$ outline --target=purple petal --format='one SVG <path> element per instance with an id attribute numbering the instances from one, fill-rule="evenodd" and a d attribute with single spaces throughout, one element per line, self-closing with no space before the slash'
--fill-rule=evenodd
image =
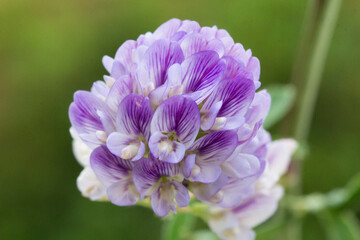
<path id="1" fill-rule="evenodd" d="M 139 198 L 139 194 L 136 189 L 132 180 L 131 176 L 130 176 L 126 179 L 122 179 L 113 184 L 107 188 L 107 193 L 110 201 L 114 204 L 120 206 L 128 206 L 136 204 L 136 203 Z"/>
<path id="2" fill-rule="evenodd" d="M 202 112 L 201 124 L 201 128 L 203 131 L 207 131 L 211 129 L 213 126 L 216 120 L 216 118 L 222 106 L 223 102 L 221 101 L 219 101 L 211 106 L 209 110 L 204 110 L 203 114 Z"/>
<path id="3" fill-rule="evenodd" d="M 113 114 L 105 103 L 101 100 L 89 92 L 83 91 L 77 91 L 74 95 L 74 102 L 70 106 L 69 110 L 69 114 L 70 120 L 72 125 L 79 134 L 79 135 L 84 141 L 88 143 L 87 139 L 84 138 L 84 136 L 94 137 L 94 143 L 98 144 L 102 144 L 101 140 L 96 140 L 95 135 L 97 131 L 105 131 L 103 124 L 97 112 L 100 111 L 105 115 L 106 115 L 113 120 Z"/>
<path id="4" fill-rule="evenodd" d="M 228 177 L 222 174 L 215 182 L 211 183 L 207 183 L 193 182 L 189 184 L 190 189 L 196 196 L 200 201 L 206 201 L 213 197 L 220 189 L 226 185 L 228 181 Z"/>
<path id="5" fill-rule="evenodd" d="M 128 74 L 128 70 L 126 68 L 120 61 L 116 60 L 115 59 L 112 65 L 111 74 L 110 74 L 112 78 L 118 79 L 123 76 Z"/>
<path id="6" fill-rule="evenodd" d="M 163 39 L 161 38 L 169 39 L 176 33 L 181 25 L 182 21 L 174 18 L 164 23 L 156 29 L 153 35 L 156 39 Z"/>
<path id="7" fill-rule="evenodd" d="M 180 47 L 176 42 L 170 42 L 166 40 L 162 39 L 156 41 L 148 48 L 143 57 L 143 60 L 140 64 L 138 71 L 138 80 L 143 89 L 144 88 L 152 90 L 151 88 L 155 88 L 164 84 L 167 70 L 170 66 L 176 63 L 180 63 L 184 60 L 184 56 Z M 147 86 L 152 83 L 154 85 L 152 87 Z"/>
<path id="8" fill-rule="evenodd" d="M 96 81 L 93 85 L 91 89 L 91 93 L 98 97 L 99 98 L 105 100 L 109 92 L 109 88 L 105 83 L 104 81 Z"/>
<path id="9" fill-rule="evenodd" d="M 108 187 L 114 183 L 124 179 L 128 178 L 129 174 L 133 167 L 133 163 L 131 161 L 120 159 L 122 158 L 117 157 L 110 152 L 105 146 L 100 146 L 93 151 L 90 157 L 90 162 L 91 166 L 99 180 L 107 187 Z"/>
<path id="10" fill-rule="evenodd" d="M 244 199 L 252 195 L 254 191 L 254 188 L 249 181 L 243 179 L 233 178 L 234 179 L 229 179 L 228 183 L 215 195 L 208 201 L 214 205 L 219 206 L 225 208 L 231 208 L 236 206 Z"/>
<path id="11" fill-rule="evenodd" d="M 247 68 L 245 66 L 243 63 L 236 60 L 232 57 L 228 56 L 226 56 L 221 59 L 224 59 L 226 62 L 226 70 L 224 74 L 224 79 L 241 78 L 249 79 L 253 79 L 253 75 L 251 71 Z"/>
<path id="12" fill-rule="evenodd" d="M 176 163 L 180 162 L 183 158 L 185 154 L 185 148 L 184 144 L 171 140 L 169 140 L 169 137 L 165 135 L 161 134 L 161 132 L 160 131 L 156 131 L 151 137 L 149 141 L 149 147 L 152 154 L 161 161 L 172 163 Z"/>
<path id="13" fill-rule="evenodd" d="M 253 127 L 258 121 L 263 120 L 265 119 L 269 111 L 271 103 L 271 97 L 269 93 L 265 90 L 262 90 L 262 91 L 255 93 L 254 99 L 245 115 L 247 125 L 249 125 L 249 127 Z"/>
<path id="14" fill-rule="evenodd" d="M 182 66 L 183 78 L 184 92 L 187 93 L 199 92 L 200 94 L 196 96 L 195 100 L 198 104 L 209 95 L 223 75 L 223 72 L 225 68 L 225 63 L 219 60 L 218 54 L 214 51 L 202 51 L 187 58 L 181 65 Z"/>
<path id="15" fill-rule="evenodd" d="M 128 40 L 124 42 L 117 51 L 115 55 L 115 59 L 119 61 L 127 70 L 128 72 L 129 70 L 130 72 L 133 61 L 133 52 L 136 48 L 137 44 L 136 41 L 132 40 Z"/>
<path id="16" fill-rule="evenodd" d="M 152 193 L 156 190 L 157 184 L 161 177 L 173 177 L 179 174 L 180 170 L 177 165 L 164 162 L 158 160 L 150 156 L 150 159 L 143 158 L 138 161 L 136 161 L 134 167 L 133 172 L 133 176 L 134 182 L 136 187 L 140 193 L 141 199 L 147 196 L 151 196 Z"/>
<path id="17" fill-rule="evenodd" d="M 195 163 L 190 175 L 189 180 L 195 182 L 208 183 L 212 183 L 216 181 L 219 177 L 221 174 L 221 169 L 218 165 L 212 164 L 205 164 L 201 162 L 199 163 Z"/>
<path id="18" fill-rule="evenodd" d="M 196 155 L 196 163 L 213 164 L 220 164 L 226 160 L 234 151 L 237 145 L 237 136 L 236 132 L 229 130 L 225 131 L 218 131 L 212 132 L 203 137 L 199 139 L 190 147 L 189 151 L 194 151 Z"/>
<path id="19" fill-rule="evenodd" d="M 107 139 L 107 140 L 106 144 L 111 153 L 122 158 L 122 159 L 133 160 L 133 161 L 138 160 L 142 157 L 145 152 L 145 148 L 143 143 L 138 140 L 137 138 L 117 132 L 112 132 Z"/>
<path id="20" fill-rule="evenodd" d="M 185 160 L 180 162 L 181 171 L 185 178 L 188 178 L 190 175 L 193 168 L 195 164 L 195 154 L 189 154 L 185 159 Z"/>
<path id="21" fill-rule="evenodd" d="M 181 43 L 181 47 L 184 54 L 185 58 L 187 58 L 192 55 L 203 50 L 207 43 L 204 37 L 198 33 L 194 33 L 186 36 Z"/>
<path id="22" fill-rule="evenodd" d="M 106 70 L 110 73 L 113 65 L 114 59 L 113 59 L 110 57 L 105 55 L 102 59 L 102 62 Z"/>
<path id="23" fill-rule="evenodd" d="M 240 178 L 246 178 L 252 176 L 256 174 L 261 170 L 262 164 L 260 159 L 259 159 L 255 156 L 251 154 L 240 153 L 239 150 L 242 148 L 238 148 L 227 161 L 222 164 L 223 172 L 227 175 L 231 177 Z"/>
<path id="24" fill-rule="evenodd" d="M 212 107 L 216 102 L 222 101 L 223 103 L 221 109 L 219 110 L 218 117 L 231 117 L 237 115 L 244 115 L 248 107 L 251 103 L 254 97 L 255 92 L 254 85 L 252 81 L 247 79 L 225 79 L 220 82 L 214 91 L 209 97 L 201 110 L 206 111 Z"/>
<path id="25" fill-rule="evenodd" d="M 159 105 L 154 114 L 151 124 L 151 132 L 154 133 L 157 131 L 164 133 L 168 133 L 175 132 L 177 139 L 187 147 L 191 145 L 195 139 L 198 133 L 200 126 L 201 119 L 200 114 L 198 107 L 196 103 L 190 99 L 182 96 L 173 96 L 165 101 Z"/>
<path id="26" fill-rule="evenodd" d="M 260 193 L 251 198 L 239 206 L 231 210 L 236 215 L 238 220 L 243 225 L 251 228 L 256 226 L 263 222 L 271 216 L 276 211 L 279 199 L 283 196 L 283 189 L 280 187 L 274 187 L 268 194 Z"/>
<path id="27" fill-rule="evenodd" d="M 130 94 L 123 99 L 119 106 L 118 111 L 116 118 L 116 127 L 118 132 L 129 135 L 143 137 L 140 135 L 143 135 L 147 141 L 150 136 L 150 123 L 153 115 L 153 111 L 150 103 L 149 98 L 134 94 Z"/>
<path id="28" fill-rule="evenodd" d="M 182 21 L 181 27 L 177 30 L 179 31 L 183 31 L 187 33 L 194 32 L 198 32 L 200 29 L 200 24 L 195 21 L 186 20 Z"/>
<path id="29" fill-rule="evenodd" d="M 253 75 L 253 79 L 255 84 L 255 89 L 257 89 L 259 88 L 261 84 L 259 80 L 260 74 L 260 63 L 258 59 L 259 58 L 253 57 L 252 56 L 249 60 L 248 65 L 247 63 L 247 68 L 251 71 Z"/>
<path id="30" fill-rule="evenodd" d="M 106 102 L 108 105 L 112 110 L 112 111 L 116 113 L 118 110 L 120 102 L 122 101 L 124 97 L 125 97 L 131 93 L 131 91 L 127 83 L 129 81 L 130 81 L 128 76 L 123 76 L 123 77 L 115 81 L 115 82 L 112 86 L 107 97 Z"/>

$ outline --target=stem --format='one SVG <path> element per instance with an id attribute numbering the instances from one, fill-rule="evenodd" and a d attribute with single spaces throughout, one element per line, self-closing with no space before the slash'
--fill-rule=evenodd
<path id="1" fill-rule="evenodd" d="M 298 96 L 302 96 L 298 104 L 298 110 L 296 118 L 294 138 L 301 144 L 304 144 L 307 140 L 310 129 L 311 122 L 323 71 L 325 64 L 328 51 L 336 24 L 339 11 L 341 4 L 341 0 L 327 0 L 324 4 L 321 0 L 310 1 L 309 5 L 307 25 L 308 30 L 305 30 L 302 44 L 300 44 L 300 50 L 304 50 L 304 53 L 299 53 L 298 58 L 295 62 L 293 81 L 300 90 Z M 296 161 L 293 166 L 294 170 L 292 174 L 293 182 L 291 188 L 289 189 L 292 194 L 301 194 L 302 190 L 302 161 Z M 288 234 L 288 238 L 293 240 L 302 239 L 302 223 L 299 216 L 293 216 L 289 223 Z M 301 69 L 308 73 L 305 76 L 300 73 Z M 313 33 L 316 36 L 312 37 Z M 297 65 L 302 65 L 301 67 Z"/>

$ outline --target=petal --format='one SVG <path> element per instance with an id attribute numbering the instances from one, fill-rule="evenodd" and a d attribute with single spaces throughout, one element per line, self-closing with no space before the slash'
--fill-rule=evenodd
<path id="1" fill-rule="evenodd" d="M 202 112 L 201 124 L 201 128 L 203 131 L 207 131 L 211 129 L 213 126 L 216 120 L 216 118 L 222 106 L 223 102 L 221 101 L 219 101 L 211 106 L 209 110 L 204 110 L 203 114 Z"/>
<path id="2" fill-rule="evenodd" d="M 196 157 L 196 163 L 209 164 L 220 164 L 226 160 L 234 151 L 237 145 L 237 136 L 236 132 L 229 130 L 225 131 L 220 131 L 212 132 L 201 138 L 194 143 L 188 151 L 195 151 Z"/>
<path id="3" fill-rule="evenodd" d="M 113 132 L 115 133 L 110 134 L 107 140 L 106 144 L 111 153 L 123 159 L 132 160 L 137 160 L 141 158 L 144 153 L 144 148 L 141 148 L 140 140 L 134 137 L 117 132 Z"/>
<path id="4" fill-rule="evenodd" d="M 129 175 L 129 178 L 125 179 L 123 179 L 115 183 L 108 187 L 107 192 L 110 201 L 114 204 L 120 206 L 128 206 L 136 204 L 136 203 L 139 198 L 139 194 L 135 187 L 131 177 Z"/>
<path id="5" fill-rule="evenodd" d="M 102 58 L 102 62 L 106 70 L 110 73 L 113 65 L 114 59 L 113 59 L 110 57 L 106 55 Z"/>
<path id="6" fill-rule="evenodd" d="M 176 163 L 180 162 L 183 158 L 185 154 L 185 148 L 184 144 L 171 140 L 169 140 L 168 136 L 161 134 L 161 132 L 160 131 L 156 131 L 151 137 L 149 141 L 149 146 L 150 150 L 154 157 L 158 158 L 161 161 L 172 163 Z"/>
<path id="7" fill-rule="evenodd" d="M 253 78 L 255 85 L 255 89 L 257 89 L 259 88 L 261 84 L 259 80 L 260 74 L 260 63 L 257 57 L 251 57 L 248 62 L 247 67 L 252 73 L 253 74 Z"/>
<path id="8" fill-rule="evenodd" d="M 224 59 L 226 63 L 226 70 L 224 74 L 224 79 L 239 78 L 253 79 L 253 75 L 251 71 L 247 68 L 245 66 L 243 63 L 236 60 L 232 57 L 230 56 L 226 56 L 221 59 Z"/>
<path id="9" fill-rule="evenodd" d="M 179 174 L 180 170 L 177 165 L 164 162 L 158 160 L 150 156 L 150 159 L 143 158 L 138 161 L 136 161 L 134 167 L 133 171 L 133 175 L 134 183 L 140 194 L 141 199 L 147 196 L 151 196 L 151 194 L 155 191 L 158 186 L 160 178 L 164 176 L 167 177 L 173 177 Z"/>
<path id="10" fill-rule="evenodd" d="M 93 85 L 91 89 L 91 93 L 98 97 L 99 98 L 105 101 L 106 98 L 109 92 L 109 88 L 105 83 L 104 81 L 96 81 Z"/>
<path id="11" fill-rule="evenodd" d="M 189 154 L 185 159 L 185 160 L 180 162 L 181 171 L 185 178 L 188 178 L 190 175 L 195 163 L 195 154 Z"/>
<path id="12" fill-rule="evenodd" d="M 245 115 L 246 121 L 246 122 L 249 126 L 250 127 L 254 126 L 255 123 L 261 120 L 264 120 L 268 114 L 270 108 L 271 102 L 271 97 L 269 93 L 265 90 L 263 90 L 256 93 L 255 94 L 254 99 Z"/>
<path id="13" fill-rule="evenodd" d="M 107 187 L 116 182 L 122 179 L 127 178 L 131 171 L 133 167 L 133 163 L 128 160 L 124 160 L 114 155 L 104 146 L 100 146 L 93 151 L 90 157 L 90 163 L 93 170 L 100 181 Z"/>
<path id="14" fill-rule="evenodd" d="M 198 33 L 194 33 L 186 36 L 181 43 L 181 45 L 180 45 L 184 54 L 185 58 L 187 58 L 192 55 L 203 50 L 207 43 L 204 37 Z"/>
<path id="15" fill-rule="evenodd" d="M 129 135 L 141 137 L 142 134 L 146 140 L 150 138 L 150 123 L 153 115 L 153 111 L 150 103 L 149 98 L 134 94 L 132 94 L 125 97 L 122 101 L 119 106 L 117 115 L 116 120 L 116 128 L 118 132 Z"/>
<path id="16" fill-rule="evenodd" d="M 115 78 L 113 79 L 118 79 L 123 76 L 128 74 L 128 70 L 125 67 L 120 61 L 116 60 L 114 60 L 111 71 L 111 77 Z"/>
<path id="17" fill-rule="evenodd" d="M 208 200 L 211 204 L 225 208 L 231 208 L 236 206 L 244 199 L 250 196 L 254 193 L 254 186 L 250 183 L 253 183 L 245 179 L 231 178 L 233 179 L 229 179 L 227 184 L 215 195 L 210 199 Z"/>
<path id="18" fill-rule="evenodd" d="M 236 214 L 238 221 L 243 225 L 251 228 L 256 226 L 263 222 L 273 215 L 277 208 L 278 202 L 283 194 L 283 190 L 279 185 L 271 190 L 268 194 L 258 194 L 248 200 L 239 206 L 232 210 L 234 214 Z"/>
<path id="19" fill-rule="evenodd" d="M 263 166 L 261 165 L 263 164 L 260 159 L 259 159 L 255 156 L 251 154 L 240 153 L 241 149 L 242 148 L 238 148 L 229 158 L 227 161 L 222 164 L 222 168 L 225 174 L 226 174 L 231 177 L 240 178 L 246 178 L 252 176 L 256 174 L 260 171 Z"/>
<path id="20" fill-rule="evenodd" d="M 84 167 L 89 166 L 90 156 L 92 149 L 81 140 L 76 131 L 72 126 L 70 129 L 71 136 L 73 137 L 72 146 L 73 152 L 77 161 Z"/>
<path id="21" fill-rule="evenodd" d="M 209 97 L 206 101 L 201 111 L 206 111 L 212 107 L 212 105 L 220 101 L 224 102 L 223 103 L 221 109 L 219 110 L 218 117 L 231 117 L 237 115 L 244 115 L 247 109 L 251 103 L 254 97 L 255 92 L 254 85 L 252 81 L 247 79 L 225 79 L 220 82 L 214 91 Z"/>
<path id="22" fill-rule="evenodd" d="M 119 61 L 127 70 L 128 71 L 130 71 L 132 63 L 133 63 L 133 52 L 136 48 L 137 44 L 136 41 L 132 40 L 128 40 L 124 42 L 117 51 L 115 55 L 115 59 Z"/>
<path id="23" fill-rule="evenodd" d="M 186 20 L 182 21 L 181 27 L 177 30 L 180 31 L 184 31 L 188 33 L 193 32 L 198 32 L 200 29 L 200 24 L 195 21 Z"/>
<path id="24" fill-rule="evenodd" d="M 90 167 L 85 167 L 83 171 L 80 174 L 77 179 L 77 187 L 84 197 L 88 197 L 90 200 L 94 201 L 102 199 L 106 197 L 106 189 L 104 185 L 100 182 L 93 171 Z"/>
<path id="25" fill-rule="evenodd" d="M 170 42 L 164 39 L 156 41 L 148 48 L 143 57 L 143 60 L 140 64 L 138 72 L 138 80 L 143 88 L 146 88 L 151 82 L 155 88 L 164 84 L 167 70 L 171 65 L 176 63 L 180 63 L 184 60 L 184 56 L 180 47 L 176 42 Z"/>
<path id="26" fill-rule="evenodd" d="M 222 187 L 226 185 L 228 181 L 228 177 L 222 174 L 215 182 L 211 183 L 207 183 L 193 182 L 189 183 L 189 187 L 190 189 L 196 196 L 200 201 L 206 201 L 213 197 L 216 193 L 220 191 Z"/>
<path id="27" fill-rule="evenodd" d="M 170 181 L 166 183 L 161 183 L 151 196 L 151 202 L 154 212 L 158 215 L 162 217 L 166 216 L 169 212 L 171 210 L 176 213 L 176 209 L 177 205 L 180 207 L 184 207 L 188 205 L 190 199 L 188 191 L 181 183 L 174 181 Z"/>
<path id="28" fill-rule="evenodd" d="M 215 165 L 199 163 L 195 163 L 195 164 L 191 172 L 191 174 L 189 178 L 188 177 L 189 180 L 194 182 L 211 183 L 215 182 L 219 177 L 221 174 L 221 169 L 219 166 Z"/>
<path id="29" fill-rule="evenodd" d="M 201 120 L 200 113 L 198 107 L 196 103 L 190 99 L 182 96 L 173 96 L 165 101 L 159 105 L 154 114 L 151 124 L 151 132 L 154 133 L 157 131 L 164 133 L 168 133 L 175 132 L 177 139 L 187 147 L 188 147 L 192 144 L 196 137 L 200 128 L 200 124 Z"/>
<path id="30" fill-rule="evenodd" d="M 72 125 L 79 134 L 80 138 L 87 142 L 83 137 L 83 134 L 89 134 L 95 136 L 96 131 L 105 131 L 103 124 L 97 112 L 99 111 L 103 112 L 103 114 L 108 116 L 113 119 L 113 114 L 105 103 L 101 100 L 89 92 L 83 91 L 77 91 L 74 95 L 74 102 L 70 106 L 69 110 L 69 114 L 70 120 Z M 95 143 L 102 144 L 102 142 L 95 139 Z"/>
<path id="31" fill-rule="evenodd" d="M 178 19 L 174 18 L 164 23 L 156 29 L 153 35 L 155 38 L 160 39 L 162 38 L 169 39 L 177 32 L 182 23 L 182 21 Z"/>
<path id="32" fill-rule="evenodd" d="M 203 51 L 192 55 L 189 57 L 181 64 L 182 68 L 183 78 L 184 92 L 187 93 L 199 92 L 200 94 L 196 96 L 194 100 L 199 103 L 209 95 L 216 85 L 218 81 L 222 78 L 223 72 L 225 68 L 225 64 L 222 60 L 221 62 L 218 55 L 215 51 Z"/>
<path id="33" fill-rule="evenodd" d="M 128 76 L 123 76 L 123 77 L 115 81 L 115 82 L 112 86 L 107 97 L 106 102 L 113 112 L 115 113 L 118 111 L 119 105 L 123 99 L 124 98 L 131 93 L 131 91 L 127 83 L 127 81 L 130 81 Z"/>

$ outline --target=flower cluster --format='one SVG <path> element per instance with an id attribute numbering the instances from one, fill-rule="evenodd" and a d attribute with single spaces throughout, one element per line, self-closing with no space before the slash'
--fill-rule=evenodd
<path id="1" fill-rule="evenodd" d="M 227 31 L 213 27 L 200 27 L 197 22 L 185 20 L 172 19 L 162 25 L 153 33 L 142 34 L 136 41 L 128 40 L 118 50 L 113 58 L 106 56 L 102 60 L 109 75 L 104 77 L 104 81 L 96 81 L 90 91 L 77 91 L 71 104 L 69 110 L 75 155 L 84 168 L 77 181 L 80 191 L 86 196 L 93 200 L 108 198 L 112 203 L 121 206 L 132 205 L 145 198 L 151 199 L 152 208 L 157 215 L 165 216 L 171 211 L 176 212 L 177 207 L 184 207 L 189 204 L 190 196 L 194 196 L 201 201 L 217 207 L 234 209 L 257 194 L 259 182 L 266 171 L 268 150 L 271 140 L 269 134 L 261 127 L 270 107 L 270 95 L 264 90 L 256 92 L 259 87 L 260 64 L 257 58 L 252 56 L 251 50 L 245 50 L 241 44 L 235 43 Z"/>

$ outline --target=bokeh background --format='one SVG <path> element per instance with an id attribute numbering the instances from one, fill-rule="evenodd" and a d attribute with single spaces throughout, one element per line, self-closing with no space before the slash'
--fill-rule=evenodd
<path id="1" fill-rule="evenodd" d="M 118 47 L 127 39 L 135 39 L 142 33 L 155 30 L 161 23 L 173 17 L 196 20 L 203 26 L 216 26 L 227 29 L 236 42 L 240 42 L 261 60 L 261 79 L 263 88 L 275 83 L 289 83 L 300 39 L 307 1 L 271 0 L 235 0 L 231 1 L 187 0 L 178 1 L 168 0 L 153 1 L 145 0 L 64 0 L 60 1 L 30 0 L 0 0 L 0 207 L 0 239 L 87 239 L 158 240 L 160 236 L 161 221 L 150 210 L 139 207 L 117 207 L 108 203 L 91 202 L 81 196 L 76 187 L 75 180 L 81 169 L 72 154 L 67 111 L 74 92 L 79 89 L 89 90 L 93 81 L 100 79 L 106 72 L 101 63 L 103 54 L 113 56 Z M 360 23 L 360 0 L 347 0 L 343 3 L 324 73 L 309 140 L 311 154 L 306 158 L 304 170 L 304 192 L 323 192 L 342 186 L 360 169 Z M 310 216 L 305 223 L 304 239 L 325 239 L 320 224 Z M 277 136 L 281 136 L 279 124 L 270 130 Z"/>

